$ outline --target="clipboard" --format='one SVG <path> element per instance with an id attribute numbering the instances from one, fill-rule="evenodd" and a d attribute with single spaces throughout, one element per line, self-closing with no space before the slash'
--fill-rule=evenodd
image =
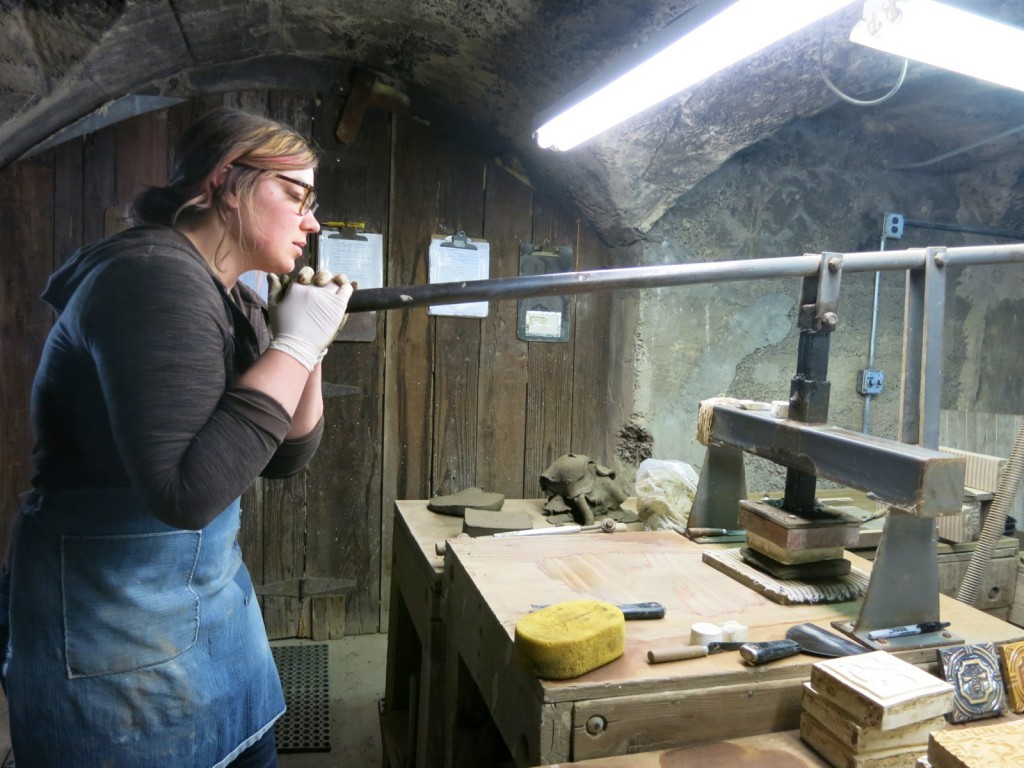
<path id="1" fill-rule="evenodd" d="M 383 287 L 383 235 L 363 231 L 363 223 L 339 222 L 326 222 L 317 237 L 316 269 L 345 274 L 349 279 L 358 283 L 360 289 Z M 333 341 L 370 342 L 376 340 L 377 320 L 377 311 L 351 314 Z"/>
<path id="2" fill-rule="evenodd" d="M 489 278 L 489 243 L 483 239 L 471 240 L 462 230 L 452 235 L 434 235 L 431 240 L 428 252 L 428 282 L 433 283 L 462 282 Z M 446 305 L 430 306 L 428 310 L 430 315 L 441 316 L 483 318 L 487 316 L 489 308 L 488 301 Z"/>
<path id="3" fill-rule="evenodd" d="M 568 295 L 534 297 L 518 300 L 517 336 L 521 341 L 536 342 L 568 342 L 571 330 L 571 301 Z M 546 243 L 542 246 L 526 243 L 520 243 L 520 276 L 529 276 L 573 271 L 573 249 L 569 246 L 552 246 Z"/>

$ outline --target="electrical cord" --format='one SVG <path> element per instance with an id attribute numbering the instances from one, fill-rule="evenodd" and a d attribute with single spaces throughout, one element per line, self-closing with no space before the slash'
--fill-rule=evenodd
<path id="1" fill-rule="evenodd" d="M 885 166 L 889 170 L 905 170 L 922 168 L 934 164 L 1008 136 L 1018 132 L 1024 129 L 1024 123 L 1014 127 L 959 148 L 946 152 L 926 160 L 917 162 Z"/>
<path id="2" fill-rule="evenodd" d="M 818 66 L 820 75 L 828 89 L 845 102 L 858 106 L 874 106 L 882 103 L 893 97 L 899 90 L 904 82 L 909 68 L 909 59 L 904 59 L 901 72 L 896 82 L 887 93 L 875 99 L 863 100 L 845 94 L 834 85 L 825 72 L 823 61 L 824 37 L 824 26 L 821 40 L 819 44 Z"/>

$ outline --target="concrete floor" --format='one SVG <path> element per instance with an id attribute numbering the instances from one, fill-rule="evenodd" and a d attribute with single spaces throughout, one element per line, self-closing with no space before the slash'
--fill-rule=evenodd
<path id="1" fill-rule="evenodd" d="M 380 699 L 384 696 L 387 636 L 382 634 L 350 636 L 328 642 L 328 656 L 331 704 L 331 752 L 288 753 L 279 756 L 280 768 L 375 768 L 383 763 L 378 715 Z M 10 740 L 7 724 L 6 699 L 0 694 L 0 764 L 6 768 L 5 756 L 9 756 Z"/>

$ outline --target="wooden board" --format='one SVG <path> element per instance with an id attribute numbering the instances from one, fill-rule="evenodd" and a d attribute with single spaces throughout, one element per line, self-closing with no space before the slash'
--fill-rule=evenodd
<path id="1" fill-rule="evenodd" d="M 575 304 L 572 413 L 571 430 L 573 449 L 595 458 L 598 462 L 608 466 L 612 465 L 614 436 L 608 425 L 617 423 L 609 392 L 610 368 L 609 361 L 609 346 L 621 341 L 610 333 L 608 322 L 613 312 L 614 295 L 609 292 L 577 294 Z M 581 227 L 578 232 L 576 257 L 577 269 L 585 271 L 612 267 L 610 254 L 594 233 Z"/>
<path id="2" fill-rule="evenodd" d="M 775 602 L 785 605 L 804 603 L 841 603 L 862 597 L 867 588 L 868 578 L 865 572 L 854 569 L 844 575 L 813 580 L 786 579 L 778 578 L 748 564 L 744 559 L 739 548 L 704 552 L 703 561 L 707 564 Z"/>
<path id="3" fill-rule="evenodd" d="M 488 316 L 481 321 L 478 384 L 479 413 L 476 426 L 476 484 L 486 490 L 502 493 L 508 498 L 523 497 L 525 418 L 527 398 L 528 344 L 517 338 L 517 302 L 513 300 L 491 302 Z M 485 236 L 491 247 L 491 276 L 497 278 L 518 276 L 518 245 L 528 237 L 532 219 L 532 190 L 492 162 L 487 167 Z M 527 495 L 539 493 L 536 488 Z"/>
<path id="4" fill-rule="evenodd" d="M 54 147 L 55 167 L 62 169 L 54 176 L 54 248 L 55 264 L 62 264 L 82 243 L 84 220 L 84 155 L 84 139 L 78 138 Z"/>
<path id="5" fill-rule="evenodd" d="M 780 768 L 819 768 L 829 765 L 801 740 L 796 729 L 758 736 L 734 738 L 697 745 L 625 755 L 584 759 L 569 763 L 553 763 L 550 768 L 567 768 L 574 765 L 583 768 L 691 768 L 698 766 L 776 766 Z"/>
<path id="6" fill-rule="evenodd" d="M 398 498 L 430 498 L 430 463 L 432 431 L 432 383 L 433 353 L 432 326 L 425 307 L 386 313 L 383 456 L 383 504 L 389 509 Z M 394 123 L 393 161 L 395 178 L 400 181 L 391 189 L 391 211 L 387 249 L 386 280 L 390 286 L 427 283 L 429 236 L 436 228 L 435 201 L 439 158 L 438 141 L 426 126 L 408 119 L 397 119 Z M 386 528 L 383 543 L 390 544 Z"/>
<path id="7" fill-rule="evenodd" d="M 587 446 L 574 446 L 572 438 L 573 368 L 574 336 L 567 342 L 530 342 L 527 394 L 523 496 L 530 497 L 540 493 L 539 476 L 555 459 L 569 452 L 586 454 Z M 532 243 L 537 244 L 548 242 L 551 246 L 570 245 L 576 254 L 578 245 L 577 222 L 543 200 L 535 198 Z M 570 322 L 575 330 L 575 299 L 570 299 Z"/>
<path id="8" fill-rule="evenodd" d="M 19 265 L 17 276 L 0 281 L 0 347 L 4 352 L 3 384 L 4 434 L 0 444 L 0 487 L 4 490 L 0 502 L 0 538 L 5 554 L 10 524 L 20 512 L 19 495 L 30 489 L 32 470 L 30 459 L 32 440 L 29 416 L 31 386 L 43 344 L 52 324 L 52 311 L 38 298 L 54 265 L 52 203 L 54 191 L 52 151 L 29 161 L 0 171 L 4 192 L 0 197 L 0 220 L 7 223 L 7 235 L 4 239 L 6 258 L 17 258 Z M 30 303 L 23 300 L 26 295 L 34 297 Z"/>
<path id="9" fill-rule="evenodd" d="M 965 411 L 941 410 L 939 422 L 939 440 L 941 445 L 998 457 L 1009 457 L 1022 417 L 1018 414 L 1006 414 Z M 1024 529 L 1024 494 L 1017 493 L 1008 514 L 1016 519 L 1018 529 Z"/>
<path id="10" fill-rule="evenodd" d="M 118 201 L 120 206 L 127 207 L 138 193 L 151 186 L 161 186 L 167 183 L 167 110 L 160 110 L 143 114 L 118 122 L 114 128 L 117 133 L 117 153 L 116 174 Z"/>
<path id="11" fill-rule="evenodd" d="M 382 551 L 382 535 L 381 481 L 384 350 L 382 343 L 334 342 L 323 364 L 325 430 L 321 445 L 308 471 L 307 576 L 356 581 L 355 588 L 337 596 L 313 599 L 311 635 L 316 639 L 375 632 L 381 621 Z M 343 99 L 333 94 L 322 97 L 312 117 L 313 137 L 321 149 L 321 163 L 317 175 L 318 197 L 326 201 L 320 220 L 364 221 L 369 232 L 383 233 L 387 225 L 391 131 L 390 115 L 378 110 L 367 111 L 354 144 L 340 146 L 332 133 Z M 372 319 L 380 339 L 385 322 L 382 312 Z M 307 94 L 295 107 L 306 107 L 314 102 Z"/>
<path id="12" fill-rule="evenodd" d="M 105 236 L 105 215 L 108 208 L 119 204 L 116 174 L 116 159 L 118 154 L 116 130 L 110 128 L 85 136 L 83 171 L 83 237 L 81 245 L 97 240 Z"/>

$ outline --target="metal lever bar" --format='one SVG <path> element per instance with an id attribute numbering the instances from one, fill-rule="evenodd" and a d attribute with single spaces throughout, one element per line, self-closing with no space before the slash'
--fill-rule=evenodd
<path id="1" fill-rule="evenodd" d="M 760 279 L 779 279 L 818 275 L 821 259 L 820 253 L 798 256 L 608 269 L 458 282 L 389 287 L 357 290 L 350 299 L 348 309 L 350 313 L 469 302 L 597 292 L 627 288 L 647 288 Z M 927 256 L 925 248 L 915 249 L 842 254 L 844 273 L 918 269 L 923 267 Z M 979 264 L 1024 262 L 1024 245 L 1014 244 L 997 246 L 972 246 L 946 249 L 944 256 L 946 264 Z"/>

